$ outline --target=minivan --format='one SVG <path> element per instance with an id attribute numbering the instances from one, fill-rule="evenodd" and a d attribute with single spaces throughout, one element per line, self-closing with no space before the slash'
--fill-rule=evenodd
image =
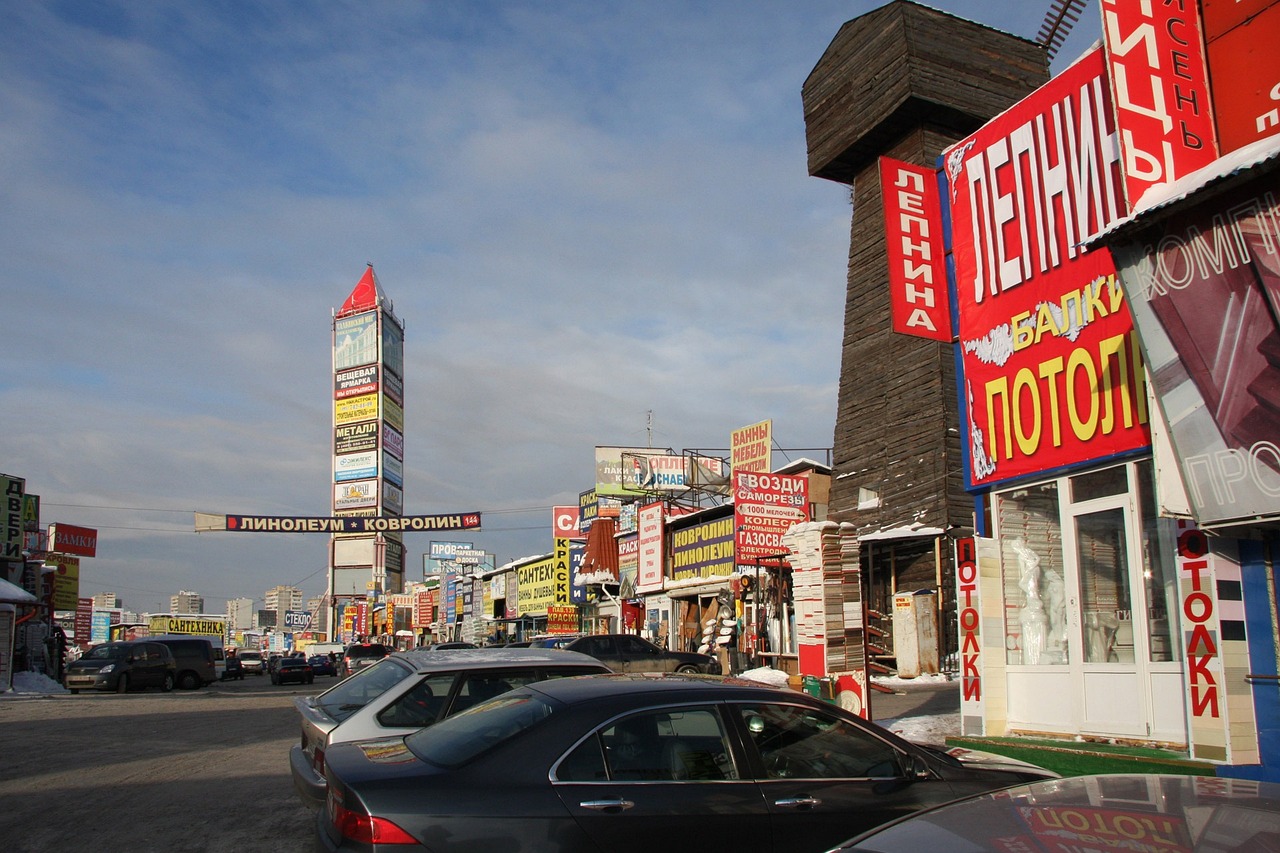
<path id="1" fill-rule="evenodd" d="M 155 686 L 166 692 L 172 690 L 176 681 L 176 663 L 172 652 L 163 644 L 146 640 L 102 643 L 92 648 L 82 656 L 67 665 L 64 677 L 64 686 L 74 695 L 82 689 L 104 690 L 125 693 L 132 689 Z"/>
<path id="2" fill-rule="evenodd" d="M 173 654 L 176 664 L 176 682 L 179 687 L 193 690 L 212 683 L 218 679 L 215 650 L 211 641 L 198 635 L 153 635 L 149 639 L 167 646 Z"/>

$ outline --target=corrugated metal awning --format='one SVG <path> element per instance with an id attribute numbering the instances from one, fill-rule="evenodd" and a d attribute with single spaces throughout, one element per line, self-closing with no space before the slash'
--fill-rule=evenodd
<path id="1" fill-rule="evenodd" d="M 584 586 L 590 584 L 619 584 L 619 562 L 617 541 L 615 537 L 616 523 L 613 518 L 599 518 L 591 524 L 584 555 L 574 580 L 574 586 Z"/>

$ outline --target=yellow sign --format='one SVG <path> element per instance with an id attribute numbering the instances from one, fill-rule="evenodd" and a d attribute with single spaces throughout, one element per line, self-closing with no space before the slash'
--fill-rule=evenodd
<path id="1" fill-rule="evenodd" d="M 376 393 L 335 401 L 334 414 L 334 422 L 335 426 L 362 421 L 377 419 L 379 408 L 378 401 L 380 396 Z"/>

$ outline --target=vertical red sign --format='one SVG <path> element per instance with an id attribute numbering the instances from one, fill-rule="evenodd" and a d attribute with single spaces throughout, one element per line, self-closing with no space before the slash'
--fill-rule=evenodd
<path id="1" fill-rule="evenodd" d="M 1199 14 L 1195 3 L 1157 3 L 1128 0 L 1102 0 L 1103 32 L 1123 161 L 1124 183 L 1129 209 L 1134 210 L 1149 187 L 1171 182 L 1216 160 L 1217 152 Z"/>
<path id="2" fill-rule="evenodd" d="M 1280 38 L 1280 2 L 1273 2 L 1265 8 L 1263 2 L 1251 2 L 1226 6 L 1215 19 L 1206 19 L 1206 25 L 1215 25 L 1209 30 L 1208 63 L 1213 83 L 1214 107 L 1222 153 L 1228 153 L 1251 143 L 1280 133 L 1280 51 L 1276 46 Z M 1245 7 L 1252 7 L 1253 15 L 1242 21 L 1228 15 L 1242 15 Z"/>
<path id="3" fill-rule="evenodd" d="M 950 310 L 947 290 L 939 192 L 934 170 L 882 156 L 879 163 L 883 204 L 893 327 L 895 332 L 947 342 L 951 340 Z"/>

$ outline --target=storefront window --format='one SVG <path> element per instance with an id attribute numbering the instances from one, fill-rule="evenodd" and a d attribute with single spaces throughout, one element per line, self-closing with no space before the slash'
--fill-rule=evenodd
<path id="1" fill-rule="evenodd" d="M 1009 665 L 1060 665 L 1068 662 L 1067 616 L 1057 482 L 1048 482 L 997 494 L 997 520 L 1002 551 L 1006 609 L 1006 656 Z"/>
<path id="2" fill-rule="evenodd" d="M 1116 466 L 1071 477 L 1070 484 L 1072 502 L 1077 503 L 1097 498 L 1124 494 L 1128 488 L 1127 466 Z"/>
<path id="3" fill-rule="evenodd" d="M 1143 591 L 1149 635 L 1149 659 L 1153 662 L 1169 662 L 1181 659 L 1181 644 L 1172 640 L 1179 604 L 1177 581 L 1173 551 L 1175 532 L 1173 521 L 1158 519 L 1155 499 L 1151 462 L 1145 460 L 1137 464 L 1138 482 L 1143 535 L 1142 547 Z"/>

